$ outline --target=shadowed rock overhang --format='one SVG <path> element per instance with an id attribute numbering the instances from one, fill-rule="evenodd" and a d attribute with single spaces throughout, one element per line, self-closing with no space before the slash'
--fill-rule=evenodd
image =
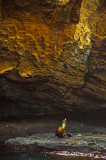
<path id="1" fill-rule="evenodd" d="M 105 8 L 106 4 L 105 0 L 38 0 L 1 0 L 0 3 L 0 98 L 0 111 L 1 117 L 17 117 L 32 116 L 57 113 L 65 111 L 69 113 L 75 110 L 84 112 L 88 112 L 93 110 L 99 112 L 104 112 L 105 109 L 106 93 L 105 83 L 106 79 L 105 73 L 106 69 L 105 64 L 105 57 L 106 31 L 105 24 L 106 20 L 105 16 L 106 10 Z M 4 105 L 8 110 L 4 110 Z"/>

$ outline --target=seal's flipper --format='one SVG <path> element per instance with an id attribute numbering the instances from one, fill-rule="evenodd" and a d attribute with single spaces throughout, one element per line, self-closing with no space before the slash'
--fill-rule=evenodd
<path id="1" fill-rule="evenodd" d="M 68 137 L 72 137 L 72 133 L 70 132 L 66 132 L 66 133 Z"/>

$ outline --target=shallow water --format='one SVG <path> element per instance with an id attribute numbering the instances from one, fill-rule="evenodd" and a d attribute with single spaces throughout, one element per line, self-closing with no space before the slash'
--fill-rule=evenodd
<path id="1" fill-rule="evenodd" d="M 56 160 L 56 158 L 52 158 L 51 156 L 43 154 L 37 154 L 39 153 L 27 155 L 26 153 L 17 154 L 13 153 L 0 153 L 0 160 Z"/>
<path id="2" fill-rule="evenodd" d="M 81 155 L 73 157 L 72 155 L 72 157 L 68 157 L 68 154 L 63 156 L 56 156 L 56 158 L 53 157 L 47 154 L 37 153 L 29 153 L 31 154 L 27 153 L 16 153 L 2 152 L 4 153 L 0 153 L 0 160 L 102 160 L 106 159 L 106 155 L 105 158 L 101 157 L 103 158 L 97 157 L 98 158 L 90 157 L 82 157 Z"/>

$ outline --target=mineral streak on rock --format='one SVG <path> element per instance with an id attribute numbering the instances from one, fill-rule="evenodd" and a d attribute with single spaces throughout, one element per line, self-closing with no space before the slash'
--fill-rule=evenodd
<path id="1" fill-rule="evenodd" d="M 13 0 L 1 0 L 0 3 L 0 96 L 9 101 L 15 101 L 16 107 L 21 116 L 30 114 L 37 115 L 58 112 L 61 110 L 67 111 L 71 111 L 71 109 L 79 109 L 87 112 L 92 109 L 101 110 L 105 110 L 105 102 L 106 98 L 105 95 L 106 91 L 105 84 L 105 46 L 106 42 L 105 39 L 106 35 L 105 12 L 105 0 L 43 0 Z M 1 105 L 0 109 L 5 116 L 10 114 L 5 113 Z M 17 114 L 13 111 L 9 108 L 12 117 Z M 21 108 L 23 113 L 21 113 L 20 108 Z"/>

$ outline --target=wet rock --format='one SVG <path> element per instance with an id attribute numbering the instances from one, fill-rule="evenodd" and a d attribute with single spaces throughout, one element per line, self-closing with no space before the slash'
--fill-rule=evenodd
<path id="1" fill-rule="evenodd" d="M 18 137 L 14 139 L 10 139 L 6 141 L 5 142 L 5 146 L 9 149 L 14 151 L 17 150 L 21 150 L 23 147 L 28 150 L 29 147 L 31 151 L 31 146 L 35 146 L 33 147 L 37 149 L 35 150 L 42 150 L 40 149 L 47 150 L 61 150 L 78 151 L 83 151 L 83 153 L 85 149 L 89 152 L 93 149 L 99 152 L 100 150 L 101 152 L 101 146 L 103 151 L 103 149 L 105 150 L 106 148 L 105 143 L 106 139 L 105 135 L 100 136 L 102 135 L 98 134 L 99 135 L 86 134 L 82 134 L 82 136 L 80 137 L 77 136 L 77 134 L 73 134 L 73 137 L 63 138 L 57 138 L 54 133 L 45 133 L 43 134 L 36 134 L 25 138 L 21 137 Z M 96 144 L 95 142 L 96 139 Z"/>
<path id="2" fill-rule="evenodd" d="M 77 137 L 81 137 L 82 135 L 83 134 L 78 134 Z"/>
<path id="3" fill-rule="evenodd" d="M 89 142 L 88 145 L 95 145 L 95 143 L 93 142 Z"/>
<path id="4" fill-rule="evenodd" d="M 96 134 L 98 134 L 98 132 L 99 131 L 95 130 L 91 133 Z"/>

